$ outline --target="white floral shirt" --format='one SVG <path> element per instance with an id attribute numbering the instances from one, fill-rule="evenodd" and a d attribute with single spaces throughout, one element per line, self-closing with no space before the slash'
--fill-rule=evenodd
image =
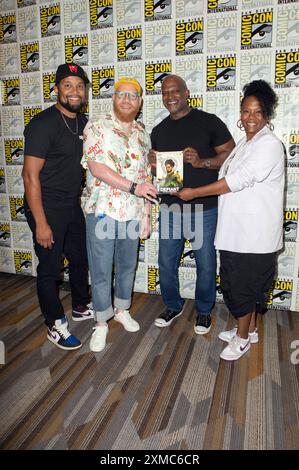
<path id="1" fill-rule="evenodd" d="M 86 214 L 94 213 L 96 216 L 107 215 L 119 221 L 136 220 L 141 220 L 144 213 L 144 199 L 118 189 L 114 188 L 92 175 L 88 168 L 87 162 L 91 160 L 104 164 L 128 180 L 138 183 L 142 183 L 150 180 L 150 166 L 148 162 L 148 152 L 150 148 L 150 137 L 141 124 L 135 121 L 129 134 L 125 132 L 114 114 L 105 114 L 95 121 L 89 121 L 84 130 L 83 156 L 81 162 L 82 166 L 87 169 L 86 191 L 84 197 L 83 209 Z"/>

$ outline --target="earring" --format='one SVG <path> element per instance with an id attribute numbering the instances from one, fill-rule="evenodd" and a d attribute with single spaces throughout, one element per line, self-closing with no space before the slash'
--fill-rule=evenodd
<path id="1" fill-rule="evenodd" d="M 237 127 L 242 131 L 244 131 L 244 128 L 242 124 L 241 119 L 239 119 L 239 121 L 237 123 Z"/>
<path id="2" fill-rule="evenodd" d="M 268 121 L 267 125 L 270 131 L 273 131 L 274 130 L 274 126 L 273 123 L 269 122 Z"/>

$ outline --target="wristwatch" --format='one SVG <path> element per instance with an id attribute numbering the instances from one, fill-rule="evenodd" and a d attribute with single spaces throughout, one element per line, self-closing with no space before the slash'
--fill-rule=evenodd
<path id="1" fill-rule="evenodd" d="M 209 159 L 205 159 L 204 164 L 203 162 L 203 167 L 206 168 L 210 168 L 211 164 L 211 160 Z"/>
<path id="2" fill-rule="evenodd" d="M 131 186 L 128 192 L 133 195 L 135 195 L 135 192 L 137 184 L 138 183 L 132 182 Z"/>

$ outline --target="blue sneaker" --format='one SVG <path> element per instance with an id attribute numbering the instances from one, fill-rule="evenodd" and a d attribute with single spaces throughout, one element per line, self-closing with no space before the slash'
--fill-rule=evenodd
<path id="1" fill-rule="evenodd" d="M 73 350 L 78 349 L 83 345 L 80 341 L 68 331 L 68 323 L 66 317 L 56 320 L 52 328 L 48 328 L 47 334 L 47 338 L 54 344 L 58 347 L 65 350 Z"/>

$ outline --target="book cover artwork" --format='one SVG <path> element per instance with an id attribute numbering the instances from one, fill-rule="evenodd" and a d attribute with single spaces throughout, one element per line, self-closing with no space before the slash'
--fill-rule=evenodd
<path id="1" fill-rule="evenodd" d="M 163 194 L 171 193 L 176 192 L 183 188 L 183 151 L 178 151 L 176 152 L 157 152 L 157 173 L 156 173 L 158 193 Z"/>

